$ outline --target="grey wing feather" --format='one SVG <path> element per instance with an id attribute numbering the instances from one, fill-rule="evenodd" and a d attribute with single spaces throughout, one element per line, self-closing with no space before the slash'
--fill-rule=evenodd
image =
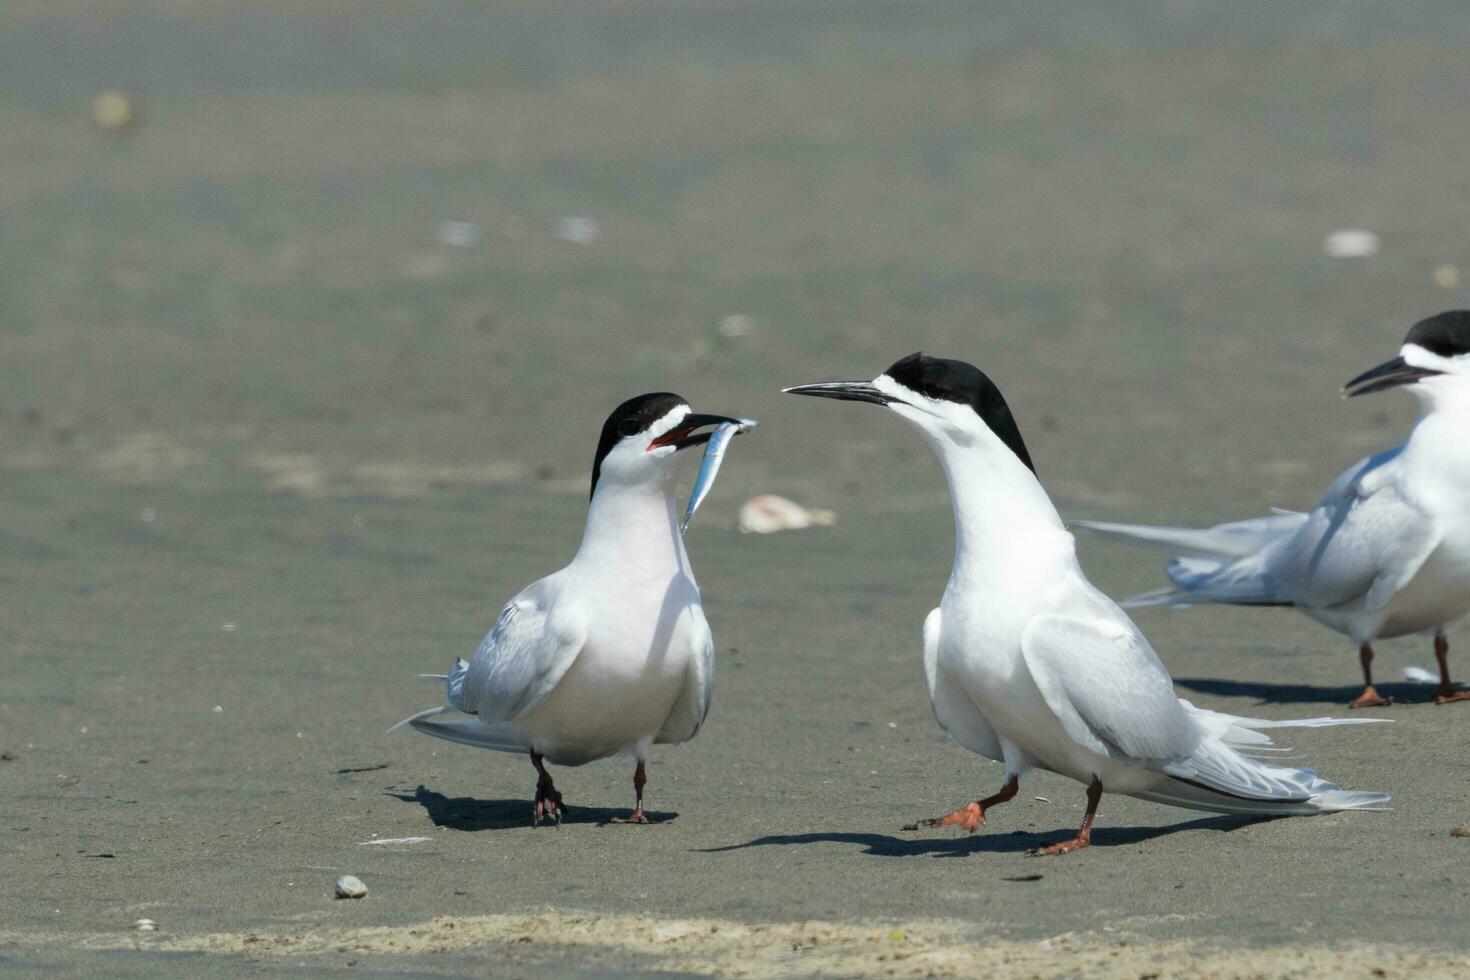
<path id="1" fill-rule="evenodd" d="M 1174 553 L 1164 569 L 1174 586 L 1127 599 L 1125 606 L 1180 606 L 1199 602 L 1290 605 L 1327 609 L 1359 602 L 1369 609 L 1381 608 L 1413 577 L 1439 543 L 1432 523 L 1400 493 L 1394 478 L 1401 447 L 1360 460 L 1342 473 L 1308 514 L 1277 512 L 1272 516 L 1201 529 L 1168 528 L 1076 521 L 1074 527 L 1103 537 L 1168 549 Z"/>
<path id="2" fill-rule="evenodd" d="M 1042 695 L 1074 740 L 1100 754 L 1114 756 L 1115 749 L 1136 760 L 1164 760 L 1188 758 L 1198 745 L 1202 734 L 1177 696 L 1168 673 L 1144 637 L 1120 609 L 1098 593 L 1095 616 L 1043 615 L 1033 618 L 1024 629 L 1021 642 L 1023 657 Z"/>
<path id="3" fill-rule="evenodd" d="M 1123 607 L 1186 606 L 1201 602 L 1248 604 L 1287 604 L 1269 566 L 1269 559 L 1309 521 L 1307 515 L 1280 511 L 1271 516 L 1228 523 L 1202 529 L 1081 521 L 1073 521 L 1071 527 L 1098 537 L 1165 550 L 1173 554 L 1164 567 L 1173 586 L 1136 595 L 1122 602 Z"/>
<path id="4" fill-rule="evenodd" d="M 1328 608 L 1360 601 L 1369 609 L 1382 608 L 1416 573 L 1440 542 L 1432 524 L 1411 501 L 1405 499 L 1380 468 L 1392 463 L 1400 449 L 1364 459 L 1340 476 L 1308 516 L 1305 525 L 1269 557 L 1270 570 L 1283 597 L 1299 605 Z"/>
<path id="5" fill-rule="evenodd" d="M 505 606 L 496 622 L 477 649 L 465 673 L 459 707 L 477 714 L 482 722 L 490 724 L 518 718 L 540 704 L 561 679 L 581 651 L 586 637 L 586 627 L 572 611 L 559 608 L 556 602 L 561 572 L 529 586 Z"/>

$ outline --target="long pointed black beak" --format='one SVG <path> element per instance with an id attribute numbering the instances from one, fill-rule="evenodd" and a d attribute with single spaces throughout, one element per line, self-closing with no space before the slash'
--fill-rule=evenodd
<path id="1" fill-rule="evenodd" d="M 866 402 L 882 405 L 887 405 L 896 400 L 882 392 L 869 381 L 850 381 L 846 382 L 830 382 L 801 385 L 785 388 L 783 392 L 827 398 Z"/>
<path id="2" fill-rule="evenodd" d="M 717 426 L 725 423 L 742 424 L 742 420 L 729 417 L 709 414 L 689 413 L 677 425 L 650 442 L 648 450 L 672 445 L 676 451 L 707 443 L 713 433 L 712 431 L 696 432 L 697 429 Z"/>
<path id="3" fill-rule="evenodd" d="M 1422 379 L 1444 373 L 1433 369 L 1416 367 L 1407 364 L 1402 357 L 1397 357 L 1361 374 L 1349 381 L 1343 388 L 1343 397 L 1354 397 L 1414 383 Z"/>

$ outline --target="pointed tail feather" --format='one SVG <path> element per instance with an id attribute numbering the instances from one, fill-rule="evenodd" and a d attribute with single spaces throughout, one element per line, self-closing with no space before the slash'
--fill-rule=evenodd
<path id="1" fill-rule="evenodd" d="M 390 733 L 406 725 L 412 725 L 425 719 L 450 711 L 452 709 L 442 706 L 424 710 L 408 717 L 396 723 L 388 729 L 385 734 Z"/>
<path id="2" fill-rule="evenodd" d="M 1138 594 L 1123 600 L 1118 604 L 1124 608 L 1162 608 L 1169 607 L 1184 608 L 1199 604 L 1200 600 L 1188 592 L 1172 586 L 1168 586 Z"/>
<path id="3" fill-rule="evenodd" d="M 1069 527 L 1105 539 L 1152 548 L 1187 557 L 1223 559 L 1237 559 L 1254 553 L 1273 539 L 1295 532 L 1306 519 L 1306 515 L 1292 512 L 1279 512 L 1270 516 L 1222 524 L 1202 529 L 1080 520 L 1069 522 Z"/>
<path id="4" fill-rule="evenodd" d="M 1274 720 L 1232 716 L 1225 716 L 1232 719 L 1236 725 L 1254 731 L 1267 728 L 1317 728 L 1355 725 L 1392 723 L 1393 719 L 1368 717 L 1358 718 L 1341 718 L 1330 716 L 1302 719 Z"/>
<path id="5" fill-rule="evenodd" d="M 1165 766 L 1163 771 L 1172 777 L 1149 798 L 1195 809 L 1236 814 L 1283 815 L 1309 815 L 1353 809 L 1381 809 L 1390 797 L 1378 792 L 1344 790 L 1336 784 L 1317 776 L 1314 770 L 1279 766 L 1248 757 L 1220 743 L 1205 746 L 1190 759 Z"/>
<path id="6" fill-rule="evenodd" d="M 1272 542 L 1296 532 L 1307 518 L 1302 514 L 1286 513 L 1199 529 L 1082 521 L 1071 521 L 1070 527 L 1102 538 L 1164 550 L 1173 554 L 1164 567 L 1172 586 L 1131 597 L 1121 604 L 1126 607 L 1180 607 L 1203 603 L 1250 605 L 1292 605 L 1291 599 L 1283 594 L 1259 554 Z"/>
<path id="7" fill-rule="evenodd" d="M 1275 577 L 1256 556 L 1231 562 L 1216 559 L 1183 557 L 1174 557 L 1165 562 L 1165 573 L 1175 588 L 1200 601 L 1223 604 L 1269 606 L 1290 606 L 1293 600 L 1283 594 Z"/>
<path id="8" fill-rule="evenodd" d="M 1141 798 L 1180 808 L 1240 816 L 1307 816 L 1350 810 L 1383 811 L 1390 799 L 1385 793 L 1331 789 L 1300 799 L 1274 799 L 1247 798 L 1193 782 L 1171 779 L 1156 789 L 1134 794 Z"/>
<path id="9" fill-rule="evenodd" d="M 1344 810 L 1375 810 L 1388 802 L 1386 794 L 1345 789 L 1318 776 L 1314 769 L 1289 767 L 1277 753 L 1290 750 L 1277 748 L 1263 729 L 1319 729 L 1346 724 L 1382 724 L 1390 718 L 1297 718 L 1293 721 L 1243 717 L 1196 707 L 1181 697 L 1179 701 L 1201 729 L 1202 741 L 1191 757 L 1159 767 L 1170 778 L 1140 795 L 1159 803 L 1217 813 L 1249 815 L 1309 815 Z"/>
<path id="10" fill-rule="evenodd" d="M 1205 738 L 1191 757 L 1164 765 L 1160 770 L 1170 778 L 1140 796 L 1154 801 L 1187 808 L 1241 815 L 1307 815 L 1353 809 L 1379 809 L 1390 797 L 1376 792 L 1343 790 L 1339 785 L 1318 777 L 1314 770 L 1277 765 L 1286 760 L 1278 757 L 1265 761 L 1258 756 L 1281 751 L 1261 729 L 1325 727 L 1348 724 L 1383 723 L 1390 719 L 1342 719 L 1327 717 L 1293 720 L 1272 720 L 1236 716 L 1198 708 L 1181 698 Z"/>
<path id="11" fill-rule="evenodd" d="M 1383 793 L 1368 791 L 1333 790 L 1324 793 L 1313 800 L 1321 812 L 1335 812 L 1353 810 L 1381 811 L 1387 809 L 1383 804 L 1390 802 L 1390 797 Z"/>
<path id="12" fill-rule="evenodd" d="M 1267 719 L 1239 716 L 1198 707 L 1182 697 L 1180 701 L 1206 736 L 1217 739 L 1234 748 L 1248 746 L 1254 749 L 1272 744 L 1271 737 L 1262 733 L 1263 729 L 1294 728 L 1319 728 L 1352 725 L 1392 723 L 1392 719 L 1372 717 L 1341 718 L 1329 716 L 1300 719 Z"/>
<path id="13" fill-rule="evenodd" d="M 475 747 L 510 753 L 524 753 L 528 747 L 505 725 L 493 725 L 487 724 L 474 717 L 465 717 L 442 720 L 435 720 L 438 715 L 449 713 L 453 709 L 439 708 L 419 713 L 404 721 L 419 732 L 450 741 Z"/>
<path id="14" fill-rule="evenodd" d="M 1291 606 L 1295 603 L 1281 591 L 1273 575 L 1257 566 L 1254 561 L 1231 563 L 1218 559 L 1175 557 L 1165 562 L 1165 573 L 1174 584 L 1127 598 L 1119 604 L 1126 608 L 1187 607 L 1202 604 L 1223 604 L 1261 606 Z"/>

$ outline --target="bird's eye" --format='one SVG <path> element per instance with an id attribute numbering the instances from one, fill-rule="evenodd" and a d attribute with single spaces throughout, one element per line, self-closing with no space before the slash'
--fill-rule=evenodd
<path id="1" fill-rule="evenodd" d="M 618 424 L 617 430 L 620 435 L 626 437 L 635 435 L 639 432 L 640 428 L 636 420 L 632 419 L 625 419 Z"/>

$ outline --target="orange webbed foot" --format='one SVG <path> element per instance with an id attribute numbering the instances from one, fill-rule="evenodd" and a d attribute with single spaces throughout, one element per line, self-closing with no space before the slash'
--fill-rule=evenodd
<path id="1" fill-rule="evenodd" d="M 985 821 L 984 811 L 979 802 L 973 802 L 942 817 L 925 819 L 904 826 L 903 830 L 916 830 L 921 828 L 942 827 L 956 825 L 971 833 L 975 832 Z"/>
<path id="2" fill-rule="evenodd" d="M 1368 685 L 1361 694 L 1347 706 L 1351 709 L 1370 707 L 1385 707 L 1393 704 L 1392 699 L 1381 696 L 1372 685 Z"/>
<path id="3" fill-rule="evenodd" d="M 1090 846 L 1090 838 L 1080 836 L 1075 838 L 1036 849 L 1029 853 L 1033 856 L 1048 856 L 1072 853 Z"/>

